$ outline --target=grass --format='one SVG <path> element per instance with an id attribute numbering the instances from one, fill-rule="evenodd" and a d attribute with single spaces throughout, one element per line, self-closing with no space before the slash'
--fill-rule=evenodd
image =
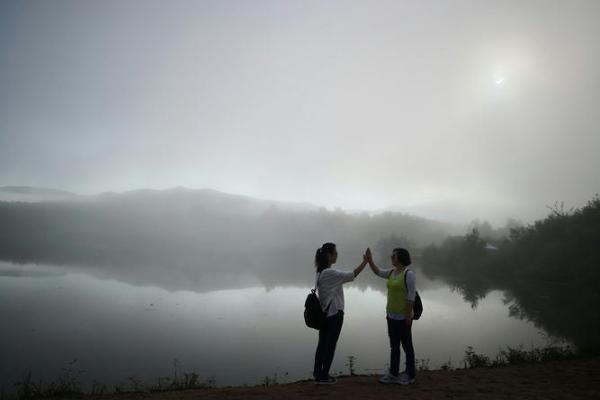
<path id="1" fill-rule="evenodd" d="M 267 387 L 279 384 L 278 379 L 277 373 L 276 373 L 272 376 L 274 377 L 265 376 L 262 381 L 261 384 L 263 387 Z"/>
<path id="2" fill-rule="evenodd" d="M 355 376 L 356 374 L 356 357 L 352 355 L 348 356 L 348 361 L 345 365 L 348 367 L 350 376 Z"/>
<path id="3" fill-rule="evenodd" d="M 428 359 L 416 359 L 415 362 L 415 367 L 417 371 L 428 371 L 430 370 L 429 363 L 430 360 Z"/>
<path id="4" fill-rule="evenodd" d="M 203 380 L 197 373 L 182 371 L 176 358 L 173 362 L 173 375 L 159 378 L 153 384 L 147 384 L 134 375 L 127 378 L 126 384 L 114 386 L 111 392 L 106 385 L 94 381 L 88 390 L 84 390 L 80 380 L 81 375 L 85 372 L 76 368 L 76 359 L 69 363 L 67 367 L 63 368 L 63 373 L 55 380 L 45 384 L 41 381 L 34 380 L 30 371 L 26 372 L 20 381 L 15 384 L 17 400 L 24 400 L 50 398 L 77 398 L 96 397 L 106 394 L 117 393 L 143 393 L 212 388 L 216 387 L 216 377 L 209 377 Z M 464 368 L 491 368 L 507 366 L 565 360 L 585 357 L 589 355 L 597 355 L 597 352 L 577 351 L 570 347 L 550 346 L 525 350 L 522 346 L 514 348 L 509 346 L 499 351 L 494 358 L 477 352 L 470 346 L 465 350 L 464 363 Z M 278 375 L 274 373 L 272 377 L 266 375 L 258 385 L 268 387 L 279 384 Z M 418 371 L 429 371 L 429 359 L 418 359 L 416 363 Z M 350 356 L 346 365 L 350 371 L 350 376 L 355 376 L 356 357 Z M 15 399 L 7 394 L 4 387 L 0 385 L 0 400 Z M 440 370 L 449 371 L 453 370 L 452 361 L 448 361 L 440 366 Z"/>
<path id="5" fill-rule="evenodd" d="M 534 348 L 530 350 L 524 350 L 522 346 L 515 348 L 508 346 L 500 351 L 493 359 L 483 354 L 478 353 L 470 346 L 465 350 L 464 366 L 466 368 L 498 367 L 502 366 L 550 362 L 571 359 L 587 355 L 586 353 L 577 351 L 570 347 L 550 346 L 542 348 Z"/>
<path id="6" fill-rule="evenodd" d="M 35 382 L 30 371 L 25 372 L 21 380 L 14 385 L 17 387 L 17 397 L 20 399 L 26 399 L 48 397 L 81 397 L 84 393 L 81 387 L 80 380 L 80 376 L 86 371 L 80 370 L 76 370 L 75 365 L 78 359 L 74 359 L 66 367 L 62 369 L 62 373 L 56 380 L 52 381 L 45 385 L 42 380 Z"/>
<path id="7" fill-rule="evenodd" d="M 63 368 L 63 373 L 55 380 L 45 384 L 42 380 L 36 381 L 32 378 L 31 371 L 26 371 L 23 375 L 22 379 L 15 384 L 17 400 L 41 399 L 46 398 L 80 398 L 90 396 L 95 397 L 111 393 L 142 393 L 200 389 L 216 387 L 216 379 L 210 376 L 203 381 L 197 373 L 181 371 L 177 358 L 173 362 L 173 376 L 160 377 L 153 383 L 147 384 L 134 375 L 127 378 L 127 383 L 123 385 L 115 385 L 112 391 L 108 390 L 107 385 L 94 381 L 88 391 L 84 390 L 79 378 L 86 371 L 74 369 L 74 365 L 77 360 L 70 362 L 68 367 Z M 2 387 L 0 400 L 8 399 Z"/>
<path id="8" fill-rule="evenodd" d="M 444 363 L 440 366 L 440 370 L 448 371 L 453 369 L 452 366 L 452 362 L 450 358 L 448 361 L 449 362 Z"/>

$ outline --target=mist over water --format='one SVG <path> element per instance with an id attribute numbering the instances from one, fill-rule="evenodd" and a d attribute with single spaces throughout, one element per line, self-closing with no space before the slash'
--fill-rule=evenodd
<path id="1" fill-rule="evenodd" d="M 372 248 L 376 264 L 387 267 L 394 247 L 409 248 L 425 312 L 414 324 L 415 353 L 421 367 L 460 366 L 467 346 L 493 357 L 504 346 L 529 348 L 560 343 L 595 352 L 600 348 L 600 185 L 600 44 L 600 0 L 506 0 L 500 3 L 463 0 L 412 1 L 217 1 L 105 0 L 101 2 L 2 0 L 0 10 L 0 396 L 30 370 L 33 378 L 50 382 L 67 369 L 88 386 L 97 382 L 125 388 L 192 371 L 218 385 L 258 384 L 267 376 L 283 382 L 309 378 L 318 335 L 302 319 L 304 300 L 315 280 L 314 253 L 325 242 L 335 242 L 340 255 L 335 267 L 350 271 L 360 263 L 366 247 Z M 385 323 L 386 283 L 367 270 L 346 288 L 346 316 L 332 372 L 347 372 L 347 357 L 355 356 L 357 373 L 385 372 L 389 346 Z"/>
<path id="2" fill-rule="evenodd" d="M 167 290 L 154 286 L 133 286 L 115 279 L 99 279 L 84 272 L 44 265 L 18 265 L 3 263 L 0 267 L 0 311 L 3 316 L 4 338 L 0 349 L 5 356 L 0 364 L 0 380 L 5 384 L 19 380 L 28 369 L 36 377 L 51 380 L 59 376 L 64 366 L 83 372 L 78 376 L 83 384 L 90 385 L 95 381 L 111 385 L 128 386 L 131 375 L 151 384 L 161 377 L 172 376 L 176 365 L 179 371 L 196 371 L 203 379 L 215 377 L 217 385 L 258 384 L 267 376 L 277 375 L 280 382 L 310 378 L 317 333 L 303 325 L 302 305 L 310 286 L 306 284 L 263 286 L 204 291 L 182 290 Z M 471 346 L 484 353 L 494 354 L 503 346 L 540 346 L 550 343 L 550 338 L 530 323 L 510 317 L 501 292 L 492 292 L 474 309 L 442 281 L 431 281 L 418 273 L 419 290 L 425 302 L 426 315 L 413 326 L 417 358 L 425 360 L 432 369 L 450 361 L 457 367 L 461 366 L 465 348 Z M 345 289 L 346 311 L 344 326 L 332 370 L 347 373 L 347 356 L 355 356 L 359 373 L 384 372 L 388 359 L 388 343 L 385 319 L 385 283 L 380 278 L 367 288 L 362 284 L 371 273 L 367 271 Z"/>
<path id="3" fill-rule="evenodd" d="M 545 235 L 556 231 L 555 223 L 571 224 L 562 250 L 571 252 L 573 240 L 584 254 L 595 255 L 593 228 L 600 220 L 600 201 L 594 201 L 578 213 L 553 215 L 531 227 L 522 227 L 515 221 L 501 229 L 476 221 L 461 229 L 472 232 L 462 237 L 458 226 L 400 213 L 358 214 L 314 208 L 304 204 L 278 203 L 210 191 L 140 191 L 66 200 L 30 202 L 0 202 L 0 293 L 0 309 L 8 327 L 0 350 L 9 355 L 0 365 L 0 377 L 5 386 L 20 380 L 29 369 L 34 377 L 55 380 L 66 365 L 87 386 L 99 383 L 127 388 L 139 381 L 151 384 L 175 373 L 193 372 L 218 385 L 258 384 L 267 376 L 283 382 L 309 378 L 318 333 L 305 327 L 302 315 L 304 300 L 315 280 L 314 252 L 321 244 L 334 238 L 340 255 L 335 268 L 350 270 L 358 265 L 367 246 L 372 247 L 377 264 L 387 267 L 393 247 L 410 248 L 419 291 L 426 307 L 423 318 L 414 324 L 415 355 L 423 367 L 437 368 L 450 362 L 455 367 L 462 367 L 465 349 L 470 346 L 492 357 L 507 346 L 529 349 L 549 345 L 597 346 L 598 320 L 592 309 L 584 310 L 584 319 L 570 312 L 579 300 L 596 305 L 598 298 L 594 291 L 583 290 L 579 297 L 563 297 L 566 291 L 590 286 L 574 283 L 562 284 L 562 269 L 549 269 L 539 256 L 547 254 Z M 346 372 L 347 356 L 356 357 L 356 372 L 383 373 L 388 359 L 388 342 L 385 320 L 386 282 L 366 270 L 345 290 L 347 303 L 342 337 L 333 366 L 335 372 Z M 509 250 L 521 255 L 518 245 L 531 253 L 532 260 L 523 266 L 516 265 Z M 578 266 L 591 274 L 588 283 L 597 275 L 582 262 Z M 528 242 L 515 241 L 520 234 Z"/>
<path id="4" fill-rule="evenodd" d="M 377 214 L 351 214 L 292 203 L 279 203 L 205 190 L 174 189 L 166 191 L 140 191 L 99 196 L 90 199 L 37 203 L 0 202 L 1 237 L 0 258 L 12 262 L 66 265 L 87 270 L 101 277 L 111 277 L 135 284 L 148 284 L 170 289 L 186 289 L 203 291 L 253 286 L 259 284 L 269 286 L 284 284 L 290 285 L 312 282 L 314 250 L 334 238 L 340 249 L 340 263 L 358 265 L 367 246 L 372 246 L 378 257 L 387 257 L 394 245 L 424 245 L 441 241 L 447 233 L 457 230 L 453 225 L 399 213 Z"/>

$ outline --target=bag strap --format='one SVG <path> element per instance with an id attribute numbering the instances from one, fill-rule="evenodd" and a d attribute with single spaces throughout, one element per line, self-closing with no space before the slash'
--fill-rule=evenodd
<path id="1" fill-rule="evenodd" d="M 404 272 L 404 280 L 405 286 L 408 292 L 407 279 L 407 274 L 409 270 L 410 272 L 410 269 L 406 268 Z"/>
<path id="2" fill-rule="evenodd" d="M 316 292 L 318 286 L 318 282 L 321 272 L 318 272 L 316 275 L 315 286 L 314 284 L 314 289 L 312 289 L 313 294 L 315 292 Z"/>
<path id="3" fill-rule="evenodd" d="M 316 293 L 316 290 L 318 286 L 318 282 L 320 277 L 321 272 L 318 272 L 316 276 L 315 288 L 313 289 L 312 290 L 313 293 Z M 327 312 L 331 306 L 332 302 L 333 302 L 333 298 L 332 298 L 329 303 L 327 307 L 326 306 L 326 311 L 324 311 L 327 315 Z"/>

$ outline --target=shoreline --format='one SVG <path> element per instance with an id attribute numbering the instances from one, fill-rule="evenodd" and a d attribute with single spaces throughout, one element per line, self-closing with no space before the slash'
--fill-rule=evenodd
<path id="1" fill-rule="evenodd" d="M 98 395 L 70 396 L 84 399 L 117 400 L 136 398 L 164 400 L 181 399 L 277 399 L 286 400 L 309 399 L 326 397 L 330 399 L 358 399 L 379 400 L 388 396 L 401 396 L 407 399 L 438 399 L 442 398 L 463 399 L 483 398 L 488 399 L 525 399 L 538 398 L 551 399 L 556 398 L 583 399 L 600 398 L 600 356 L 595 355 L 564 360 L 486 367 L 423 371 L 418 372 L 416 384 L 405 386 L 394 384 L 383 385 L 378 382 L 379 376 L 367 375 L 345 376 L 338 377 L 338 382 L 333 385 L 317 385 L 311 380 L 265 386 L 240 386 L 234 387 L 190 389 L 154 392 L 127 392 Z M 44 397 L 58 399 L 68 396 Z"/>

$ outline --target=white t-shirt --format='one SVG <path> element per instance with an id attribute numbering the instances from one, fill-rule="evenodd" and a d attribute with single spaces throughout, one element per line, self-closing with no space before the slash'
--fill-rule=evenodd
<path id="1" fill-rule="evenodd" d="M 327 268 L 317 275 L 318 277 L 318 281 L 317 286 L 321 307 L 328 317 L 337 314 L 339 311 L 344 309 L 344 297 L 342 284 L 353 281 L 355 277 L 353 271 L 342 271 L 331 268 Z"/>

